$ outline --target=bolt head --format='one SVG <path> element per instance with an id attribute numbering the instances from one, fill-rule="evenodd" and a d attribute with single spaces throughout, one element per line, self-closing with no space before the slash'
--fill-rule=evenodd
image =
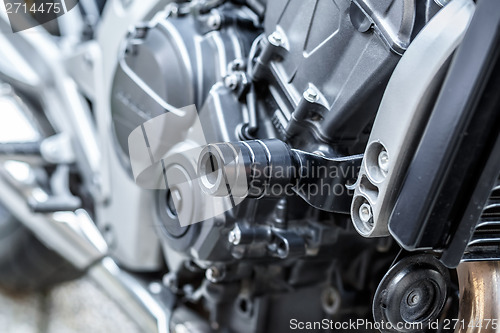
<path id="1" fill-rule="evenodd" d="M 169 273 L 169 274 L 164 275 L 162 280 L 163 284 L 164 284 L 169 287 L 173 287 L 176 286 L 177 282 L 177 278 L 173 273 Z"/>
<path id="2" fill-rule="evenodd" d="M 220 15 L 216 14 L 211 14 L 207 20 L 207 26 L 212 29 L 215 30 L 219 29 L 221 26 L 222 21 Z"/>
<path id="3" fill-rule="evenodd" d="M 244 59 L 239 58 L 234 60 L 228 65 L 229 72 L 230 71 L 240 71 L 245 69 L 245 63 Z"/>
<path id="4" fill-rule="evenodd" d="M 365 203 L 362 204 L 359 209 L 359 216 L 362 222 L 365 223 L 369 223 L 372 218 L 372 210 L 370 204 L 369 204 L 365 202 Z"/>
<path id="5" fill-rule="evenodd" d="M 239 227 L 237 226 L 236 226 L 229 232 L 228 236 L 228 240 L 231 244 L 236 245 L 238 245 L 241 241 L 241 231 Z"/>
<path id="6" fill-rule="evenodd" d="M 379 153 L 378 158 L 378 165 L 380 169 L 384 172 L 388 172 L 389 168 L 389 156 L 386 150 L 384 149 Z"/>
<path id="7" fill-rule="evenodd" d="M 327 313 L 331 314 L 335 314 L 339 310 L 341 303 L 341 298 L 339 293 L 336 289 L 332 287 L 329 287 L 323 291 L 321 297 L 322 295 L 322 304 L 323 308 Z"/>
<path id="8" fill-rule="evenodd" d="M 317 101 L 318 97 L 318 93 L 315 88 L 311 87 L 310 87 L 304 92 L 303 96 L 308 102 L 313 103 Z"/>
<path id="9" fill-rule="evenodd" d="M 220 278 L 221 274 L 220 270 L 215 266 L 212 266 L 207 269 L 205 273 L 206 278 L 211 282 L 215 282 Z"/>
<path id="10" fill-rule="evenodd" d="M 283 43 L 283 38 L 282 34 L 278 31 L 274 31 L 273 33 L 269 35 L 268 40 L 272 45 L 277 46 L 281 46 Z"/>
<path id="11" fill-rule="evenodd" d="M 238 87 L 239 83 L 239 79 L 237 75 L 235 74 L 230 74 L 224 78 L 224 85 L 228 88 L 232 90 L 236 90 Z"/>
<path id="12" fill-rule="evenodd" d="M 173 17 L 177 17 L 179 14 L 179 4 L 174 2 L 170 2 L 165 8 L 168 13 Z"/>

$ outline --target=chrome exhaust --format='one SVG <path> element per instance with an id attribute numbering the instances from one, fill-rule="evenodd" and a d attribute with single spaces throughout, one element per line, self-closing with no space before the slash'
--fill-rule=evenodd
<path id="1" fill-rule="evenodd" d="M 462 262 L 457 268 L 460 292 L 460 297 L 459 316 L 455 333 L 500 333 L 500 261 L 476 261 L 474 262 Z"/>

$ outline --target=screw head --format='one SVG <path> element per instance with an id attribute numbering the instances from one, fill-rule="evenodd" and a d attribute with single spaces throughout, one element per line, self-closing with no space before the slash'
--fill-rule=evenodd
<path id="1" fill-rule="evenodd" d="M 223 274 L 221 270 L 216 266 L 211 266 L 206 270 L 205 275 L 206 279 L 211 282 L 214 283 L 218 282 L 223 276 Z"/>
<path id="2" fill-rule="evenodd" d="M 372 218 L 372 210 L 370 204 L 369 204 L 366 202 L 362 204 L 359 209 L 359 216 L 362 222 L 365 223 L 369 223 Z"/>
<path id="3" fill-rule="evenodd" d="M 232 90 L 236 90 L 238 87 L 239 83 L 239 79 L 237 75 L 235 74 L 230 74 L 224 78 L 224 85 L 228 88 Z"/>
<path id="4" fill-rule="evenodd" d="M 386 150 L 384 149 L 379 153 L 378 158 L 378 165 L 380 169 L 384 172 L 388 172 L 389 168 L 389 156 Z"/>
<path id="5" fill-rule="evenodd" d="M 283 43 L 283 38 L 282 34 L 278 31 L 274 31 L 273 33 L 269 35 L 268 40 L 272 45 L 277 46 L 281 46 Z"/>
<path id="6" fill-rule="evenodd" d="M 341 303 L 341 298 L 339 293 L 336 289 L 332 287 L 329 287 L 323 291 L 321 296 L 322 298 L 322 306 L 325 311 L 329 314 L 335 314 L 339 310 Z"/>
<path id="7" fill-rule="evenodd" d="M 311 87 L 310 87 L 304 92 L 303 96 L 308 102 L 313 103 L 317 101 L 318 97 L 318 93 L 315 88 Z"/>
<path id="8" fill-rule="evenodd" d="M 170 16 L 175 17 L 177 17 L 179 14 L 179 4 L 172 2 L 173 3 L 169 3 L 165 8 L 168 13 L 170 13 Z"/>
<path id="9" fill-rule="evenodd" d="M 215 13 L 211 15 L 210 15 L 208 19 L 207 20 L 207 26 L 212 29 L 215 30 L 219 29 L 221 26 L 222 20 L 219 14 Z"/>
<path id="10" fill-rule="evenodd" d="M 229 232 L 228 236 L 228 240 L 231 244 L 236 245 L 238 245 L 241 241 L 241 231 L 239 227 L 237 226 L 236 226 Z"/>
<path id="11" fill-rule="evenodd" d="M 245 63 L 244 59 L 238 58 L 229 63 L 228 67 L 228 71 L 241 71 L 245 69 Z"/>
<path id="12" fill-rule="evenodd" d="M 177 284 L 177 277 L 174 272 L 169 272 L 163 276 L 162 281 L 163 284 L 168 287 L 176 286 Z"/>

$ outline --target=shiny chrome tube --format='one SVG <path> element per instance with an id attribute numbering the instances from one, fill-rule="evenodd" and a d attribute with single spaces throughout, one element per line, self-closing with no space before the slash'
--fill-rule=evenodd
<path id="1" fill-rule="evenodd" d="M 464 262 L 459 265 L 457 269 L 460 291 L 460 298 L 459 321 L 455 333 L 495 333 L 500 332 L 500 301 L 500 261 L 477 261 L 475 262 Z"/>
<path id="2" fill-rule="evenodd" d="M 159 333 L 168 333 L 171 314 L 171 308 L 174 302 L 173 294 L 169 293 L 161 283 L 154 282 L 148 286 L 143 282 L 134 276 L 121 269 L 111 258 L 107 257 L 89 269 L 88 274 L 99 287 L 140 327 L 144 332 Z"/>

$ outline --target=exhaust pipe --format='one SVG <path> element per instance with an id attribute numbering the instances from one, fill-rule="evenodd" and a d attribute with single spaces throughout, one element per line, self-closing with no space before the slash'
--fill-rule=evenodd
<path id="1" fill-rule="evenodd" d="M 454 333 L 500 333 L 500 261 L 476 261 L 474 262 L 461 262 L 457 268 L 460 293 L 460 299 L 458 323 Z"/>

